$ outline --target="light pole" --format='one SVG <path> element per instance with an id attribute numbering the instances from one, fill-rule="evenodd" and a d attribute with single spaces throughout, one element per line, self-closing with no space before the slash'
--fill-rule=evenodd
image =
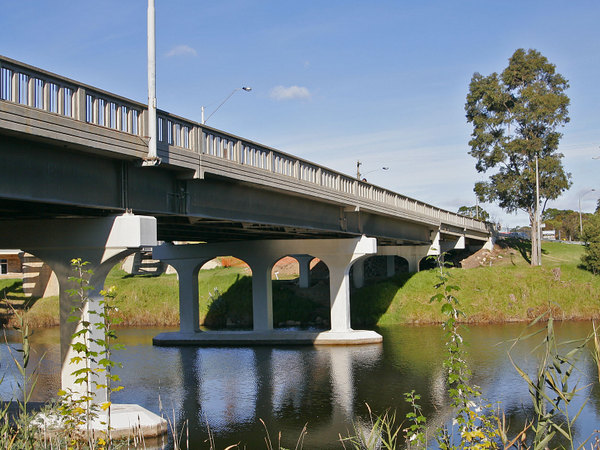
<path id="1" fill-rule="evenodd" d="M 358 180 L 362 180 L 360 179 L 365 175 L 381 170 L 385 170 L 385 171 L 389 170 L 389 167 L 383 167 L 366 172 L 361 174 L 360 171 L 360 166 L 363 164 L 359 161 L 357 161 L 357 175 L 356 175 Z"/>
<path id="2" fill-rule="evenodd" d="M 580 231 L 580 235 L 581 235 L 583 231 L 582 226 L 582 216 L 581 201 L 584 196 L 589 193 L 595 191 L 593 188 L 585 192 L 581 195 L 579 197 L 579 213 Z"/>
<path id="3" fill-rule="evenodd" d="M 217 107 L 205 120 L 204 118 L 204 114 L 205 108 L 203 105 L 201 108 L 201 118 L 202 124 L 205 124 L 223 105 L 225 103 L 238 91 L 242 90 L 246 92 L 248 92 L 252 91 L 252 88 L 247 86 L 242 86 L 244 87 L 237 88 L 232 91 Z"/>
<path id="4" fill-rule="evenodd" d="M 142 166 L 154 166 L 160 164 L 161 160 L 157 156 L 157 125 L 156 110 L 157 106 L 156 93 L 156 47 L 155 43 L 156 39 L 155 22 L 155 7 L 154 0 L 148 0 L 147 17 L 147 59 L 148 95 L 148 132 L 149 136 L 148 145 L 148 154 L 142 162 Z"/>
<path id="5" fill-rule="evenodd" d="M 539 174 L 538 157 L 536 154 L 535 158 L 536 180 L 536 207 L 535 211 L 536 219 L 536 230 L 535 230 L 537 242 L 535 252 L 536 250 L 536 259 L 537 265 L 541 265 L 541 221 L 539 205 Z"/>

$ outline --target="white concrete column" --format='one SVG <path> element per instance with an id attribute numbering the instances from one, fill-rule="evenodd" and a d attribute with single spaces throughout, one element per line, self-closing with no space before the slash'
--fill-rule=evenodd
<path id="1" fill-rule="evenodd" d="M 378 252 L 379 255 L 386 255 L 388 258 L 388 277 L 392 268 L 395 269 L 393 257 L 395 256 L 399 256 L 407 260 L 408 264 L 408 271 L 412 273 L 419 271 L 419 262 L 425 257 L 432 254 L 439 254 L 439 250 L 436 250 L 433 245 L 431 246 L 424 245 L 420 246 L 412 245 L 407 246 L 391 246 L 379 247 Z M 435 244 L 439 246 L 439 241 Z"/>
<path id="2" fill-rule="evenodd" d="M 387 255 L 386 258 L 386 273 L 387 277 L 393 277 L 395 274 L 395 255 Z"/>
<path id="3" fill-rule="evenodd" d="M 368 255 L 376 254 L 377 248 L 376 240 L 373 238 L 367 238 L 363 236 L 360 240 L 355 240 L 349 245 L 348 240 L 339 240 L 337 244 L 334 240 L 330 241 L 328 248 L 322 249 L 323 253 L 315 252 L 310 252 L 324 261 L 329 270 L 330 278 L 330 319 L 332 332 L 344 332 L 351 331 L 350 306 L 350 290 L 349 273 L 351 266 Z"/>
<path id="4" fill-rule="evenodd" d="M 82 322 L 101 323 L 100 317 L 89 312 L 100 310 L 101 292 L 107 274 L 117 262 L 140 247 L 156 245 L 156 218 L 123 214 L 125 215 L 88 219 L 53 219 L 30 221 L 6 221 L 0 225 L 0 245 L 7 236 L 12 245 L 33 254 L 44 261 L 55 271 L 59 284 L 61 355 L 62 364 L 61 373 L 62 388 L 82 393 L 86 386 L 74 383 L 75 377 L 71 374 L 80 367 L 69 362 L 77 354 L 72 350 L 72 335 L 82 327 Z M 67 290 L 76 287 L 68 278 L 75 275 L 70 263 L 75 257 L 90 263 L 85 268 L 94 271 L 88 283 L 94 288 L 86 293 L 89 298 L 87 305 L 80 305 L 82 311 L 77 311 L 77 322 L 68 321 L 73 307 L 79 299 L 69 296 Z M 92 325 L 92 338 L 103 338 L 103 332 Z M 97 400 L 101 401 L 106 398 L 104 393 L 98 392 Z M 99 384 L 106 384 L 101 375 L 97 380 Z M 92 369 L 96 369 L 100 366 L 92 364 Z"/>
<path id="5" fill-rule="evenodd" d="M 258 257 L 246 262 L 250 265 L 252 272 L 253 325 L 254 331 L 268 331 L 273 329 L 272 285 L 271 274 L 273 263 L 265 257 L 262 258 Z"/>
<path id="6" fill-rule="evenodd" d="M 200 259 L 174 259 L 168 260 L 169 264 L 174 267 L 178 274 L 179 298 L 180 333 L 194 333 L 199 331 L 199 307 L 198 284 L 198 273 L 203 264 L 210 260 L 204 257 Z"/>
<path id="7" fill-rule="evenodd" d="M 331 331 L 338 332 L 351 331 L 349 271 L 350 267 L 348 259 L 341 256 L 336 257 L 330 257 L 327 262 L 330 276 L 330 313 Z"/>
<path id="8" fill-rule="evenodd" d="M 310 287 L 310 280 L 311 282 L 310 273 L 310 263 L 314 258 L 309 255 L 292 255 L 298 261 L 299 267 L 299 288 L 306 288 Z"/>
<path id="9" fill-rule="evenodd" d="M 75 342 L 83 342 L 83 337 L 72 339 L 73 334 L 82 329 L 82 322 L 88 322 L 94 324 L 103 323 L 103 318 L 98 315 L 102 308 L 101 303 L 103 298 L 99 291 L 104 290 L 104 283 L 108 273 L 116 263 L 135 251 L 135 249 L 123 249 L 114 251 L 112 256 L 103 260 L 104 249 L 80 249 L 44 249 L 30 250 L 50 266 L 56 274 L 59 284 L 60 336 L 62 366 L 61 371 L 61 385 L 63 389 L 72 391 L 83 395 L 85 391 L 85 385 L 75 383 L 77 376 L 72 375 L 74 371 L 85 367 L 84 362 L 77 364 L 71 362 L 72 358 L 81 355 L 74 351 L 72 347 Z M 84 262 L 90 263 L 85 266 L 83 270 L 90 270 L 94 273 L 87 282 L 94 288 L 86 292 L 87 298 L 87 304 L 81 304 L 81 298 L 69 294 L 68 290 L 75 289 L 79 286 L 68 279 L 76 275 L 71 264 L 72 256 L 75 252 Z M 96 389 L 91 385 L 92 390 L 95 394 L 95 400 L 99 403 L 106 402 L 106 389 Z M 88 339 L 104 339 L 104 332 L 95 326 L 91 326 Z M 106 380 L 99 371 L 100 376 L 92 379 L 100 384 L 106 384 Z M 90 368 L 95 371 L 103 367 L 92 361 Z M 101 348 L 91 345 L 90 350 L 101 352 Z M 73 307 L 82 307 L 83 311 L 72 311 Z M 77 317 L 77 322 L 70 321 L 70 317 Z"/>
<path id="10" fill-rule="evenodd" d="M 355 262 L 352 266 L 353 278 L 353 283 L 355 288 L 362 288 L 364 285 L 364 259 L 360 259 Z"/>

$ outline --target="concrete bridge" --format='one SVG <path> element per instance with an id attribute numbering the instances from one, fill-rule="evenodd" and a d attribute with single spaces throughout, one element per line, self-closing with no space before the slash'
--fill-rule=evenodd
<path id="1" fill-rule="evenodd" d="M 408 261 L 410 270 L 418 270 L 418 261 L 427 255 L 456 248 L 480 248 L 491 243 L 489 225 L 421 202 L 283 152 L 160 110 L 157 115 L 158 156 L 163 163 L 153 167 L 143 167 L 148 150 L 148 114 L 146 105 L 58 75 L 0 56 L 0 248 L 22 248 L 49 263 L 59 278 L 62 324 L 72 303 L 64 291 L 69 287 L 70 260 L 78 256 L 90 261 L 94 272 L 92 302 L 97 302 L 106 274 L 115 262 L 139 248 L 165 243 L 155 248 L 154 255 L 175 267 L 179 274 L 181 333 L 158 337 L 154 342 L 161 345 L 191 343 L 214 338 L 198 331 L 197 272 L 203 263 L 214 256 L 238 255 L 251 266 L 253 277 L 253 331 L 227 337 L 234 340 L 294 340 L 318 343 L 374 342 L 382 339 L 374 332 L 355 332 L 350 327 L 349 272 L 354 264 L 354 282 L 361 284 L 361 262 L 370 255 L 401 256 Z M 273 331 L 270 281 L 272 264 L 285 255 L 294 255 L 301 263 L 301 281 L 306 284 L 308 263 L 313 256 L 322 259 L 330 270 L 331 331 L 323 333 L 282 336 Z M 61 336 L 63 361 L 67 361 L 72 327 L 64 324 Z M 70 370 L 64 369 L 63 384 L 68 383 Z M 203 244 L 172 245 L 172 242 L 199 242 Z"/>

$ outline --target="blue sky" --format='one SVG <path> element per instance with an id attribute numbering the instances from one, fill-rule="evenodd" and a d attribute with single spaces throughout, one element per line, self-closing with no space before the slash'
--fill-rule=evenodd
<path id="1" fill-rule="evenodd" d="M 465 119 L 464 104 L 469 82 L 475 71 L 485 75 L 503 70 L 516 48 L 537 48 L 570 81 L 570 122 L 564 129 L 560 149 L 565 156 L 563 163 L 573 177 L 573 186 L 549 207 L 577 209 L 580 195 L 593 188 L 582 200 L 583 211 L 592 211 L 600 194 L 600 161 L 591 158 L 600 155 L 600 55 L 600 1 L 531 0 L 474 1 L 240 0 L 198 1 L 189 0 L 156 0 L 157 28 L 157 95 L 159 108 L 199 122 L 201 105 L 207 106 L 207 116 L 235 87 L 252 86 L 252 92 L 237 92 L 207 123 L 213 126 L 349 174 L 355 174 L 358 159 L 371 182 L 449 210 L 474 203 L 473 183 L 486 177 L 474 171 L 474 159 L 468 155 L 468 141 L 471 130 Z M 146 0 L 60 1 L 5 1 L 0 16 L 0 54 L 139 101 L 147 101 L 146 54 Z M 524 214 L 508 215 L 494 205 L 482 205 L 502 224 L 512 226 L 529 222 Z M 376 170 L 389 165 L 389 171 Z"/>

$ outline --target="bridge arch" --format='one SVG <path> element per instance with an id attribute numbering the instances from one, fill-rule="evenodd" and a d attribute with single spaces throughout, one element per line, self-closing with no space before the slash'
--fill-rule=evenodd
<path id="1" fill-rule="evenodd" d="M 307 254 L 287 254 L 276 260 L 273 266 L 271 280 L 273 292 L 273 328 L 306 327 L 326 328 L 330 322 L 329 313 L 330 293 L 328 287 L 329 269 L 325 263 L 315 256 Z"/>

